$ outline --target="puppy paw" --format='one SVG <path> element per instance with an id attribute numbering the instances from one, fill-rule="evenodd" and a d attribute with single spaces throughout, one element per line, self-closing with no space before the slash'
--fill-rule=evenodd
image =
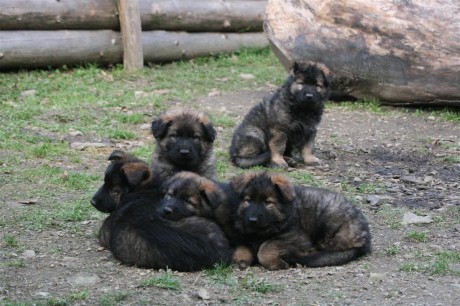
<path id="1" fill-rule="evenodd" d="M 313 156 L 310 156 L 304 159 L 305 164 L 308 165 L 314 166 L 321 165 L 322 163 L 322 161 L 318 158 L 312 155 Z"/>

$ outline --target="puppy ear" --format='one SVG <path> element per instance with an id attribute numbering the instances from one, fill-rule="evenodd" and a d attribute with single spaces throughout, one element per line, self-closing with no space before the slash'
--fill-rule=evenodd
<path id="1" fill-rule="evenodd" d="M 316 66 L 322 73 L 324 78 L 326 82 L 325 85 L 326 87 L 330 87 L 332 85 L 333 81 L 333 74 L 325 65 L 321 63 L 317 63 Z"/>
<path id="2" fill-rule="evenodd" d="M 232 188 L 237 194 L 241 195 L 246 187 L 256 175 L 255 173 L 247 173 L 237 176 L 235 176 L 230 182 L 230 184 Z"/>
<path id="3" fill-rule="evenodd" d="M 201 123 L 202 128 L 204 133 L 203 133 L 205 140 L 209 141 L 210 142 L 214 142 L 215 138 L 216 140 L 217 133 L 212 124 L 213 123 Z"/>
<path id="4" fill-rule="evenodd" d="M 159 119 L 153 121 L 151 126 L 151 130 L 153 135 L 156 139 L 161 139 L 165 137 L 172 122 L 171 120 L 164 120 L 163 118 L 159 118 Z"/>
<path id="5" fill-rule="evenodd" d="M 143 163 L 138 162 L 134 163 L 129 163 L 122 166 L 121 170 L 128 182 L 132 187 L 136 187 L 140 185 L 145 181 L 149 179 L 151 175 L 151 170 L 150 168 L 147 164 Z"/>
<path id="6" fill-rule="evenodd" d="M 281 197 L 283 199 L 289 202 L 293 201 L 295 198 L 295 191 L 294 187 L 288 179 L 282 175 L 278 174 L 275 174 L 271 176 L 271 180 L 277 192 Z"/>
<path id="7" fill-rule="evenodd" d="M 108 158 L 109 161 L 116 161 L 123 160 L 127 155 L 127 153 L 123 151 L 119 150 L 114 150 Z"/>
<path id="8" fill-rule="evenodd" d="M 210 207 L 213 209 L 217 208 L 224 200 L 224 195 L 222 195 L 219 186 L 215 185 L 217 184 L 205 178 L 202 178 L 200 184 L 200 193 L 203 198 L 208 202 Z"/>

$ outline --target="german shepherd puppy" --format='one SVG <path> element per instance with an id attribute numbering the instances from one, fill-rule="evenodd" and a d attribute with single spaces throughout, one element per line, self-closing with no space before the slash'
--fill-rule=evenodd
<path id="1" fill-rule="evenodd" d="M 276 92 L 272 97 L 256 105 L 247 113 L 242 122 L 234 132 L 230 148 L 231 161 L 238 167 L 247 168 L 258 165 L 267 166 L 268 165 L 287 168 L 288 164 L 283 156 L 293 157 L 294 150 L 301 154 L 304 164 L 317 164 L 321 162 L 314 154 L 314 146 L 317 129 L 322 117 L 325 102 L 330 94 L 331 76 L 329 71 L 323 64 L 308 62 L 295 62 L 290 74 L 283 85 Z M 290 158 L 289 161 L 294 163 L 294 159 Z"/>
<path id="2" fill-rule="evenodd" d="M 241 237 L 235 228 L 235 214 L 239 203 L 239 199 L 228 183 L 224 183 L 202 177 L 192 172 L 180 172 L 168 180 L 164 186 L 165 197 L 161 202 L 161 206 L 162 216 L 170 220 L 180 220 L 192 216 L 199 216 L 213 220 L 220 226 L 229 239 L 234 251 L 232 262 L 236 264 L 241 268 L 245 268 L 252 263 L 253 255 L 252 251 L 246 245 L 242 243 Z"/>
<path id="3" fill-rule="evenodd" d="M 161 203 L 161 212 L 163 217 L 173 221 L 192 216 L 198 216 L 214 220 L 220 226 L 230 239 L 231 242 L 236 242 L 236 237 L 233 223 L 235 210 L 237 209 L 238 199 L 228 183 L 223 183 L 200 176 L 195 173 L 183 171 L 175 175 L 166 182 L 163 187 L 163 191 L 165 195 Z"/>
<path id="4" fill-rule="evenodd" d="M 156 141 L 156 149 L 154 155 L 153 170 L 155 174 L 166 180 L 176 173 L 182 171 L 189 171 L 197 173 L 205 177 L 212 178 L 216 178 L 215 160 L 215 156 L 213 152 L 213 143 L 216 137 L 217 133 L 210 120 L 204 113 L 189 109 L 177 109 L 165 112 L 152 122 L 151 130 Z"/>
<path id="5" fill-rule="evenodd" d="M 158 205 L 163 197 L 156 182 L 149 166 L 144 162 L 128 154 L 116 150 L 109 158 L 112 162 L 105 173 L 104 184 L 96 193 L 91 202 L 95 206 L 111 213 L 104 221 L 99 233 L 99 240 L 101 245 L 111 250 L 112 254 L 124 264 L 156 269 L 165 268 L 181 271 L 194 271 L 211 267 L 217 263 L 230 263 L 233 251 L 220 227 L 208 219 L 197 217 L 184 218 L 177 221 L 172 221 L 164 219 L 159 212 Z M 121 159 L 113 158 L 118 155 Z"/>
<path id="6" fill-rule="evenodd" d="M 283 269 L 295 264 L 300 264 L 310 267 L 318 267 L 344 264 L 371 251 L 371 236 L 368 224 L 360 210 L 340 194 L 322 189 L 293 185 L 282 175 L 263 172 L 244 174 L 231 179 L 231 185 L 240 197 L 240 203 L 237 211 L 235 225 L 236 229 L 246 239 L 248 248 L 253 251 L 261 265 L 270 270 Z M 247 257 L 240 260 L 248 260 Z"/>

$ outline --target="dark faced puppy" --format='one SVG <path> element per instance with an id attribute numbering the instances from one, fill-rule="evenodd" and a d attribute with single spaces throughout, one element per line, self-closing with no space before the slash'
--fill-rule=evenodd
<path id="1" fill-rule="evenodd" d="M 265 100 L 252 108 L 234 132 L 230 148 L 230 155 L 233 163 L 242 168 L 247 168 L 258 165 L 270 165 L 286 168 L 289 167 L 283 156 L 293 157 L 293 153 L 298 152 L 306 164 L 316 164 L 321 161 L 314 156 L 314 146 L 317 128 L 321 120 L 325 102 L 330 94 L 331 76 L 329 71 L 324 65 L 310 62 L 295 62 L 292 71 L 281 88 L 269 99 Z"/>
<path id="2" fill-rule="evenodd" d="M 294 264 L 301 264 L 312 267 L 335 265 L 341 265 L 370 252 L 371 238 L 367 221 L 359 210 L 341 195 L 327 190 L 293 185 L 282 174 L 258 173 L 244 174 L 233 179 L 231 185 L 239 195 L 240 201 L 236 216 L 235 227 L 246 240 L 253 243 L 248 245 L 261 264 L 268 269 L 282 269 Z M 241 266 L 249 265 L 247 257 L 238 259 Z"/>
<path id="3" fill-rule="evenodd" d="M 152 122 L 152 132 L 156 141 L 156 148 L 154 156 L 154 164 L 153 169 L 155 174 L 159 174 L 162 178 L 167 179 L 177 172 L 184 171 L 189 171 L 197 173 L 202 176 L 212 178 L 216 177 L 215 162 L 215 157 L 213 151 L 213 143 L 217 134 L 209 118 L 203 113 L 194 110 L 180 109 L 165 112 Z"/>
<path id="4" fill-rule="evenodd" d="M 161 203 L 161 213 L 163 217 L 172 220 L 179 220 L 186 217 L 193 216 L 198 216 L 210 219 L 220 225 L 232 242 L 235 241 L 235 233 L 233 225 L 233 215 L 236 207 L 237 199 L 229 184 L 222 183 L 203 177 L 191 172 L 180 172 L 172 177 L 164 184 L 163 191 L 165 195 Z"/>
<path id="5" fill-rule="evenodd" d="M 104 183 L 94 195 L 91 200 L 91 204 L 97 209 L 102 212 L 109 213 L 115 210 L 119 205 L 122 196 L 135 191 L 146 190 L 159 190 L 161 183 L 160 179 L 152 174 L 150 167 L 147 163 L 132 155 L 119 150 L 115 150 L 111 154 L 108 159 L 111 163 L 106 169 L 104 177 Z"/>
<path id="6" fill-rule="evenodd" d="M 105 247 L 110 249 L 115 258 L 128 265 L 134 265 L 147 268 L 164 269 L 168 268 L 181 271 L 194 271 L 211 267 L 217 263 L 230 263 L 233 251 L 226 237 L 218 225 L 208 219 L 197 217 L 189 217 L 176 221 L 170 221 L 163 218 L 159 212 L 158 206 L 163 195 L 152 182 L 153 175 L 149 167 L 141 161 L 120 151 L 115 151 L 111 156 L 113 161 L 106 171 L 105 182 L 93 198 L 91 202 L 97 207 L 111 212 L 109 217 L 105 219 L 99 233 L 99 242 Z"/>

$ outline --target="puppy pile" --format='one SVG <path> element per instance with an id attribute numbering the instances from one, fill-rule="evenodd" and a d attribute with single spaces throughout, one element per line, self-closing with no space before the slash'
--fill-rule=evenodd
<path id="1" fill-rule="evenodd" d="M 341 265 L 371 252 L 371 237 L 368 224 L 361 211 L 342 195 L 328 190 L 294 185 L 282 174 L 265 171 L 243 173 L 226 182 L 217 181 L 213 143 L 217 134 L 209 118 L 201 112 L 188 109 L 178 109 L 165 112 L 152 122 L 152 133 L 157 144 L 151 165 L 125 152 L 116 150 L 108 158 L 111 162 L 105 172 L 104 183 L 90 201 L 96 209 L 109 214 L 99 230 L 99 243 L 112 252 L 113 256 L 124 264 L 156 269 L 165 268 L 181 271 L 195 271 L 212 267 L 217 263 L 234 264 L 243 269 L 257 263 L 270 270 L 284 269 L 299 264 L 309 267 Z M 324 66 L 309 62 L 298 62 L 293 65 L 293 69 L 282 87 L 270 98 L 253 107 L 234 132 L 230 148 L 231 161 L 242 169 L 258 165 L 286 168 L 300 161 L 310 165 L 321 162 L 314 155 L 314 141 L 325 103 L 330 93 L 330 74 Z"/>

